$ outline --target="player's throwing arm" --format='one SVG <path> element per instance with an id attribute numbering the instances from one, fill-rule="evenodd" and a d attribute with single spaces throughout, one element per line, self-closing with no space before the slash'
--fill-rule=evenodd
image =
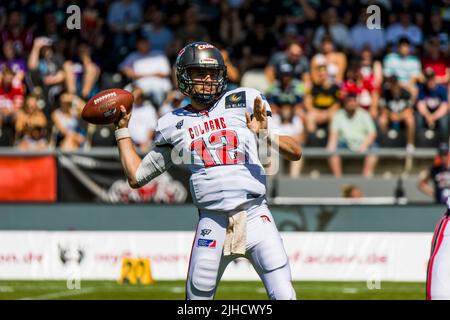
<path id="1" fill-rule="evenodd" d="M 121 115 L 119 120 L 116 124 L 116 129 L 115 133 L 121 162 L 129 184 L 133 188 L 138 188 L 144 185 L 154 178 L 158 176 L 168 169 L 172 164 L 170 157 L 171 149 L 167 147 L 165 148 L 156 147 L 146 155 L 146 157 L 142 160 L 136 151 L 128 130 L 128 124 L 131 117 L 131 111 L 128 113 L 124 106 L 120 106 Z"/>

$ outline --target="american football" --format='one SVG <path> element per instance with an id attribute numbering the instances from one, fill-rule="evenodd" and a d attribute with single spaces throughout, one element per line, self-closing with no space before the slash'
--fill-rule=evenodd
<path id="1" fill-rule="evenodd" d="M 93 124 L 108 124 L 116 122 L 120 116 L 120 112 L 119 108 L 122 104 L 128 111 L 131 110 L 134 100 L 133 94 L 125 90 L 116 88 L 101 91 L 90 99 L 83 108 L 82 114 L 82 118 L 86 121 Z"/>

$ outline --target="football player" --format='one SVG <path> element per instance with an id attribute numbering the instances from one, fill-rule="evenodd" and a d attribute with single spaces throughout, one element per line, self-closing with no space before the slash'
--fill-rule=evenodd
<path id="1" fill-rule="evenodd" d="M 188 45 L 179 52 L 176 61 L 176 73 L 179 90 L 191 100 L 190 104 L 166 114 L 159 119 L 155 135 L 155 148 L 141 160 L 131 141 L 127 127 L 130 116 L 121 106 L 121 118 L 116 124 L 116 134 L 122 165 L 131 187 L 139 188 L 166 170 L 173 164 L 185 164 L 191 169 L 190 189 L 194 203 L 199 210 L 199 220 L 191 252 L 186 285 L 186 299 L 213 299 L 220 279 L 228 263 L 238 257 L 247 257 L 264 283 L 269 299 L 297 299 L 291 281 L 291 271 L 282 241 L 267 204 L 265 172 L 259 155 L 265 144 L 279 149 L 280 154 L 288 160 L 297 161 L 301 156 L 301 147 L 289 136 L 277 135 L 271 121 L 271 109 L 264 96 L 255 89 L 241 87 L 227 92 L 227 70 L 221 52 L 210 43 L 196 42 Z"/>
<path id="2" fill-rule="evenodd" d="M 433 190 L 427 184 L 429 177 L 432 177 L 435 185 L 435 190 L 434 190 L 436 202 L 447 203 L 447 209 L 437 225 L 432 239 L 430 259 L 428 263 L 427 278 L 427 300 L 439 300 L 441 299 L 450 300 L 450 225 L 448 224 L 450 220 L 450 161 L 449 146 L 445 143 L 440 143 L 438 151 L 438 156 L 432 169 L 430 174 L 421 181 L 421 188 L 424 192 L 428 190 L 428 194 L 433 195 Z"/>

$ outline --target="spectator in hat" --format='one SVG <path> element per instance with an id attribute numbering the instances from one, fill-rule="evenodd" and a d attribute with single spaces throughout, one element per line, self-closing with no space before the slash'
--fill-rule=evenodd
<path id="1" fill-rule="evenodd" d="M 416 56 L 410 54 L 410 40 L 403 36 L 398 42 L 398 52 L 389 53 L 383 60 L 383 72 L 385 77 L 395 76 L 397 77 L 402 87 L 409 91 L 414 99 L 417 95 L 416 82 L 420 79 L 421 73 L 421 64 L 419 60 Z"/>
<path id="2" fill-rule="evenodd" d="M 411 94 L 400 85 L 400 82 L 396 76 L 391 76 L 386 81 L 380 100 L 380 108 L 379 127 L 382 132 L 387 132 L 389 128 L 399 129 L 402 124 L 406 126 L 406 130 L 407 150 L 411 152 L 414 150 L 415 122 L 413 106 L 414 104 Z"/>
<path id="3" fill-rule="evenodd" d="M 430 197 L 434 198 L 435 203 L 446 204 L 450 196 L 450 160 L 448 143 L 443 142 L 438 145 L 437 154 L 431 167 L 428 171 L 421 174 L 419 178 L 418 186 L 419 190 Z M 430 179 L 433 185 L 430 185 Z"/>
<path id="4" fill-rule="evenodd" d="M 447 87 L 440 84 L 437 81 L 435 73 L 430 67 L 424 71 L 425 77 L 425 83 L 420 85 L 419 90 L 419 95 L 417 105 L 417 126 L 423 128 L 438 129 L 439 136 L 441 141 L 447 141 L 449 137 L 448 122 L 448 92 Z"/>
<path id="5" fill-rule="evenodd" d="M 344 150 L 350 150 L 356 152 L 367 152 L 371 149 L 376 148 L 375 140 L 376 138 L 376 129 L 375 124 L 369 113 L 360 107 L 357 100 L 356 94 L 349 92 L 343 98 L 343 104 L 344 108 L 337 111 L 333 117 L 330 126 L 330 130 L 328 138 L 327 151 L 333 152 L 339 149 Z M 364 161 L 363 176 L 368 177 L 372 176 L 377 162 L 377 157 L 372 154 L 367 154 Z M 340 155 L 333 154 L 329 159 L 329 165 L 334 176 L 338 177 L 342 177 L 342 165 Z"/>
<path id="6" fill-rule="evenodd" d="M 277 97 L 275 101 L 279 107 L 279 112 L 273 115 L 273 119 L 276 126 L 283 134 L 291 136 L 300 144 L 304 143 L 304 127 L 301 119 L 295 111 L 296 101 L 295 96 L 291 95 L 282 95 Z"/>
<path id="7" fill-rule="evenodd" d="M 305 91 L 305 87 L 303 82 L 294 77 L 294 71 L 292 65 L 288 63 L 278 65 L 277 71 L 277 79 L 274 83 L 270 85 L 266 91 L 267 98 L 273 107 L 276 114 L 279 106 L 280 97 L 287 96 L 291 99 L 297 112 L 301 112 L 301 107 Z"/>

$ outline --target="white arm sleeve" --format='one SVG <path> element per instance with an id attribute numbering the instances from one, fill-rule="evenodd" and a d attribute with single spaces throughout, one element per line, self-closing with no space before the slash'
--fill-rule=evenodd
<path id="1" fill-rule="evenodd" d="M 173 163 L 171 159 L 171 154 L 172 148 L 168 147 L 156 147 L 151 151 L 147 154 L 141 162 L 136 172 L 136 180 L 139 186 L 143 186 L 167 170 L 171 167 Z"/>

